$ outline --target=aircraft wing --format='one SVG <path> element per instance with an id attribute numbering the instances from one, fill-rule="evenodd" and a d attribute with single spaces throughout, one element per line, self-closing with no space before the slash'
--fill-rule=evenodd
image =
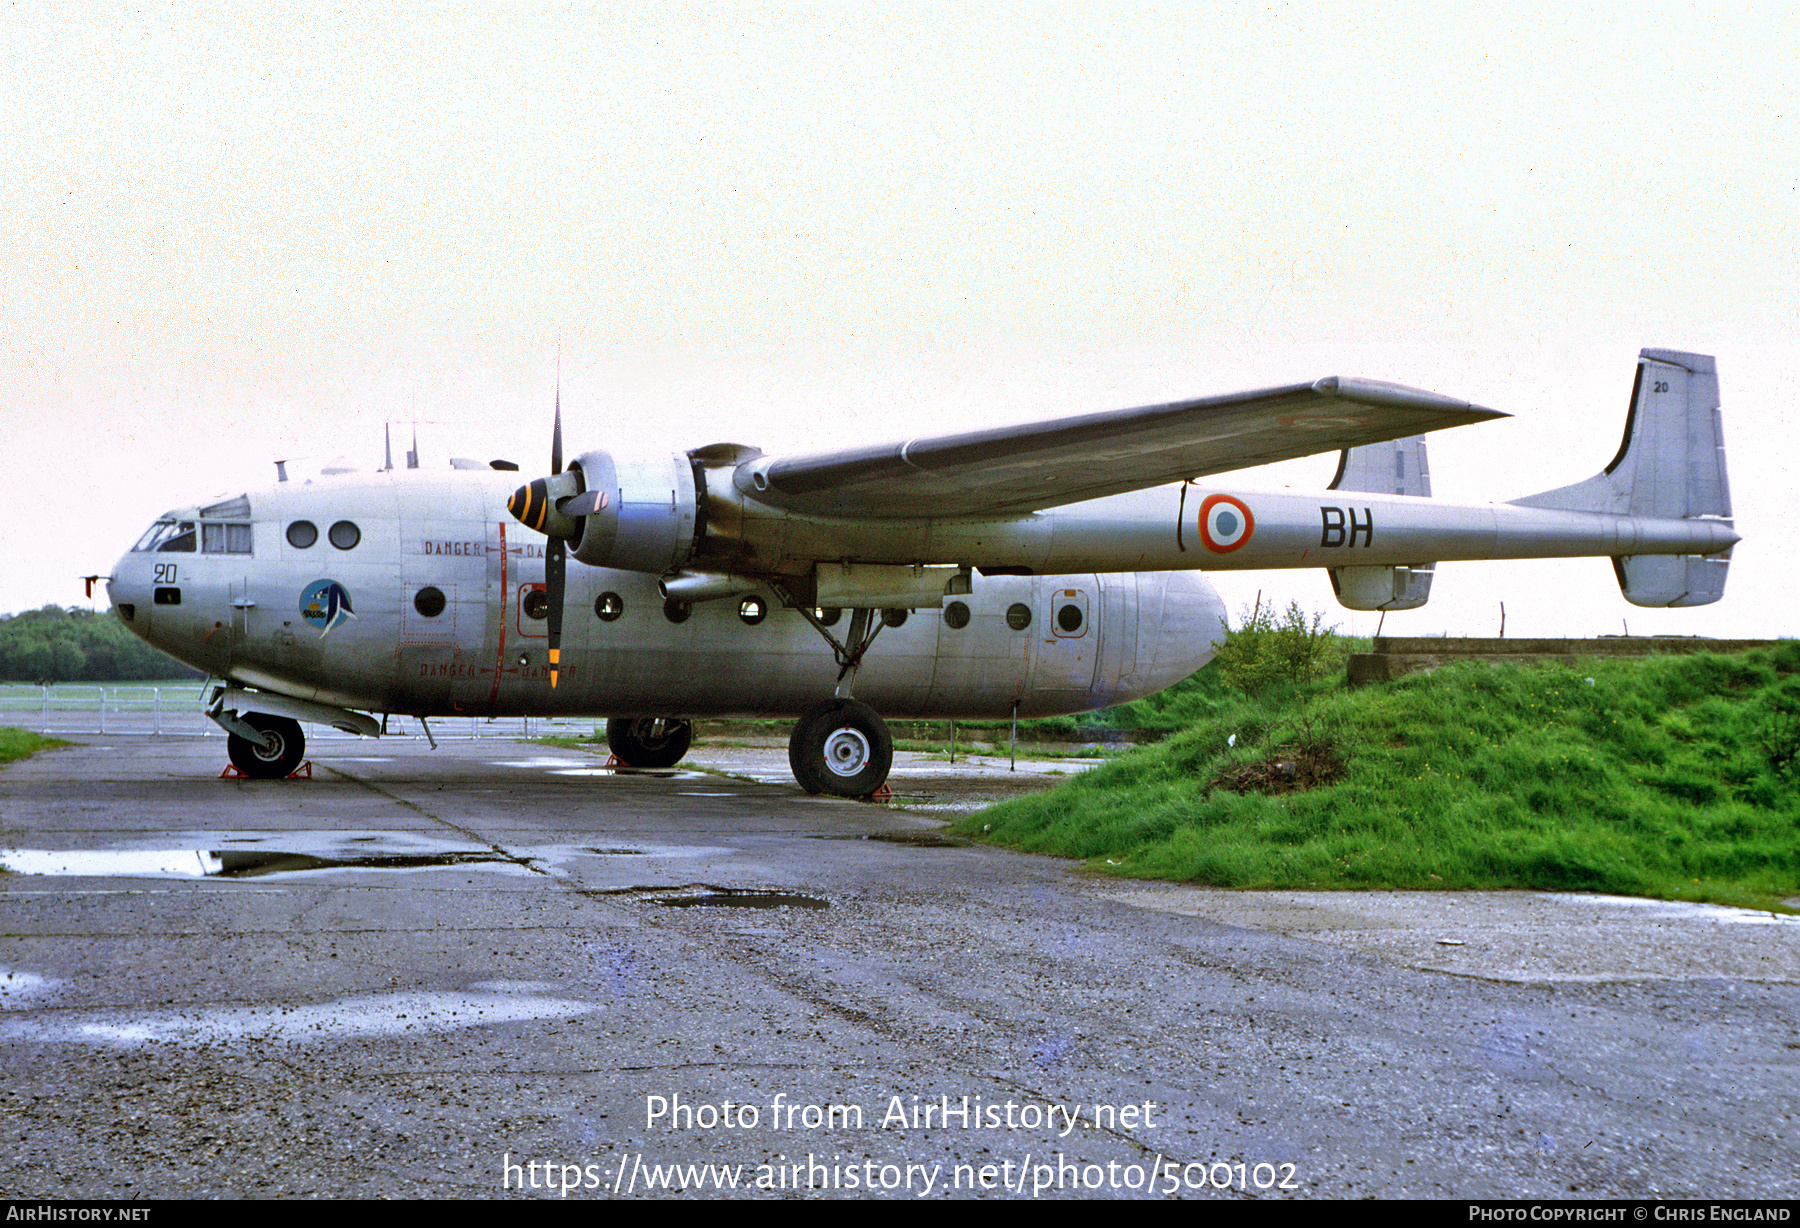
<path id="1" fill-rule="evenodd" d="M 1508 415 L 1436 394 L 1378 381 L 1330 377 L 1311 383 L 851 449 L 764 459 L 746 467 L 760 502 L 806 515 L 893 518 L 1012 515 L 1282 460 L 1370 444 Z"/>

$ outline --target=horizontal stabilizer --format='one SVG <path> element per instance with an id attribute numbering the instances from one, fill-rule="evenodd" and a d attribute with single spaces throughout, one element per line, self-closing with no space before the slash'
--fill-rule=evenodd
<path id="1" fill-rule="evenodd" d="M 1722 597 L 1729 561 L 1728 554 L 1711 556 L 1679 555 L 1645 555 L 1614 559 L 1614 565 L 1622 593 L 1634 605 L 1654 608 L 1687 607 L 1714 603 Z"/>

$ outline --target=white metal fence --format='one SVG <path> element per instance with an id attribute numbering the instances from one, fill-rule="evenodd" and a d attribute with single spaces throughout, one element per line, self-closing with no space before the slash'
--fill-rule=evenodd
<path id="1" fill-rule="evenodd" d="M 69 684 L 45 686 L 0 684 L 0 726 L 18 727 L 46 735 L 116 735 L 224 736 L 224 731 L 201 711 L 201 685 L 91 685 Z M 552 736 L 588 736 L 605 723 L 589 718 L 511 718 L 429 717 L 432 736 L 438 739 L 509 738 Z M 416 718 L 395 716 L 390 719 L 388 736 L 425 737 Z M 327 726 L 307 723 L 308 739 L 346 739 L 354 737 Z"/>

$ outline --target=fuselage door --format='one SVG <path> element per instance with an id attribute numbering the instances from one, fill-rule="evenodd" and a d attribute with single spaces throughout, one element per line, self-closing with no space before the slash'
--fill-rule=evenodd
<path id="1" fill-rule="evenodd" d="M 1077 587 L 1068 586 L 1072 577 L 1051 577 L 1038 581 L 1040 598 L 1033 633 L 1032 687 L 1034 691 L 1087 693 L 1093 685 L 1099 636 L 1091 617 L 1091 577 L 1079 577 L 1090 583 Z"/>

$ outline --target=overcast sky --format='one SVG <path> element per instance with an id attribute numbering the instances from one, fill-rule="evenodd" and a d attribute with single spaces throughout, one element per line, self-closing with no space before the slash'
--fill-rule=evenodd
<path id="1" fill-rule="evenodd" d="M 506 456 L 544 468 L 559 343 L 569 448 L 684 449 L 724 439 L 792 451 L 1346 375 L 1424 386 L 1517 415 L 1432 437 L 1433 490 L 1442 498 L 1509 498 L 1588 477 L 1616 450 L 1637 349 L 1649 345 L 1717 354 L 1740 545 L 1722 604 L 1697 610 L 1650 612 L 1624 603 L 1606 560 L 1444 565 L 1426 609 L 1388 617 L 1388 633 L 1493 634 L 1505 601 L 1508 634 L 1792 635 L 1796 356 L 1800 356 L 1800 20 L 1792 6 L 861 4 L 786 6 L 404 5 L 400 6 L 17 4 L 0 14 L 0 211 L 1 611 L 81 602 L 80 574 L 106 571 L 160 510 L 270 482 L 276 457 L 379 465 L 383 421 L 420 421 L 428 455 Z M 1336 608 L 1323 571 L 1235 574 L 1218 580 L 1231 605 L 1293 598 L 1364 634 L 1376 620 Z M 1323 485 L 1333 462 L 1322 457 L 1244 482 Z"/>

